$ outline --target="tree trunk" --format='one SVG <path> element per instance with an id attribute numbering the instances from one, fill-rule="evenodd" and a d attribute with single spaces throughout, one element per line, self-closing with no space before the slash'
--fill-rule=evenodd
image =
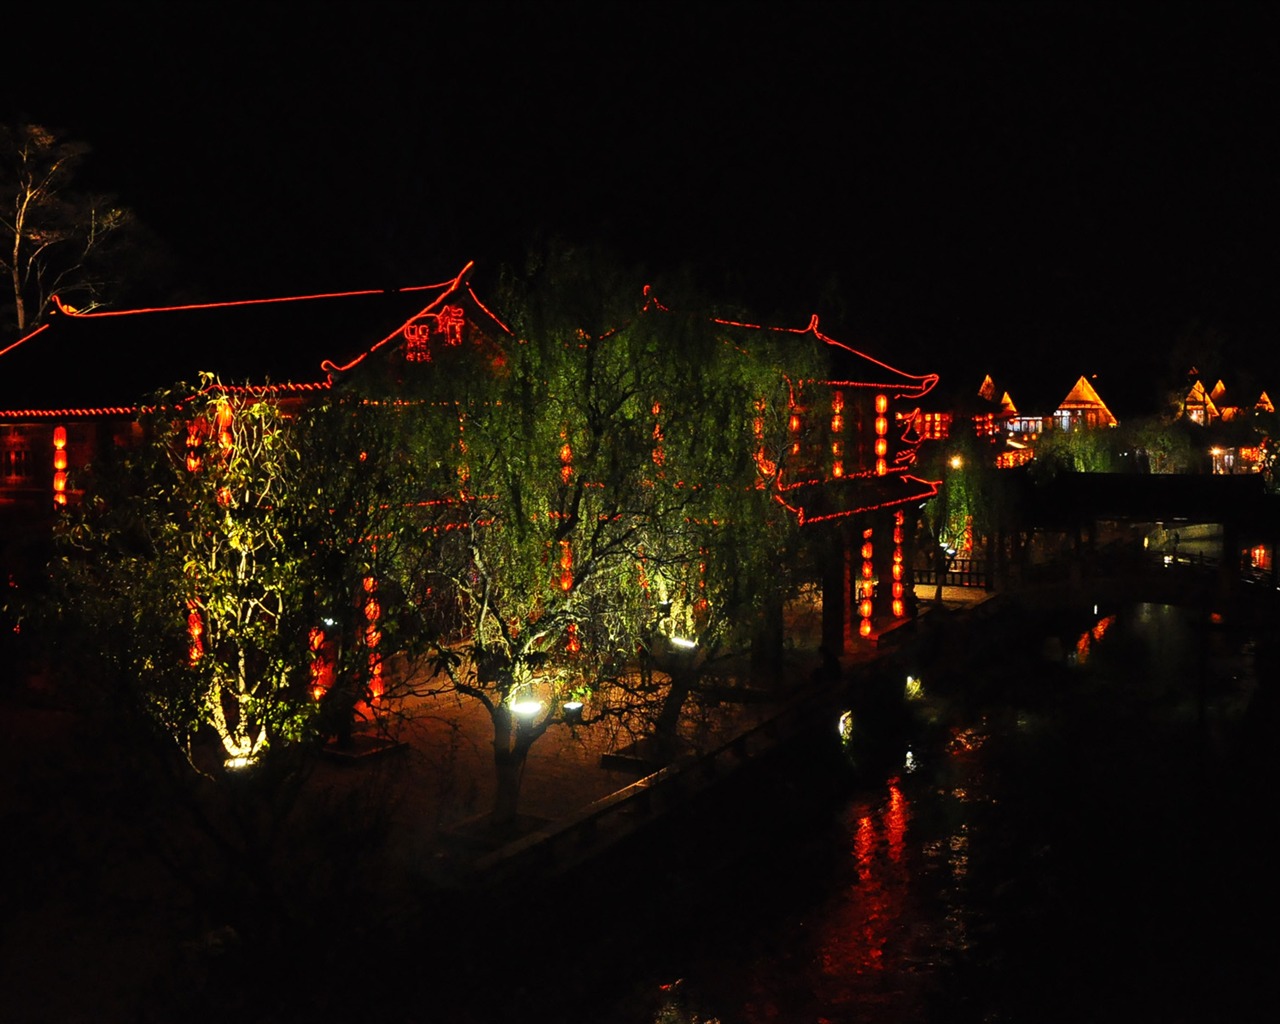
<path id="1" fill-rule="evenodd" d="M 500 703 L 491 712 L 494 730 L 494 762 L 496 787 L 489 817 L 492 825 L 499 829 L 513 826 L 517 820 L 520 794 L 527 757 L 534 738 L 532 733 L 515 720 L 505 703 Z"/>
<path id="2" fill-rule="evenodd" d="M 683 707 L 693 689 L 693 675 L 686 671 L 677 671 L 670 676 L 670 684 L 655 723 L 654 737 L 659 755 L 664 759 L 675 756 L 679 740 L 678 727 Z"/>
<path id="3" fill-rule="evenodd" d="M 753 667 L 771 682 L 776 682 L 781 676 L 784 644 L 786 632 L 783 602 L 780 595 L 771 593 L 766 599 L 762 615 L 753 643 L 752 659 Z"/>
<path id="4" fill-rule="evenodd" d="M 513 826 L 518 818 L 519 800 L 524 769 L 527 759 L 528 747 L 501 752 L 495 751 L 495 772 L 496 788 L 490 815 L 490 821 L 494 826 L 502 828 Z"/>

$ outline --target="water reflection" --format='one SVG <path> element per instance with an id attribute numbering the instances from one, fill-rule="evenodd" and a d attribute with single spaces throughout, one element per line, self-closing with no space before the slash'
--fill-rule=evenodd
<path id="1" fill-rule="evenodd" d="M 1045 625 L 1040 635 L 1059 638 L 1013 660 L 1007 651 L 957 692 L 952 727 L 909 738 L 893 774 L 845 799 L 827 822 L 778 846 L 771 891 L 781 910 L 691 927 L 712 931 L 718 955 L 685 960 L 681 984 L 655 1020 L 665 1024 L 941 1022 L 1254 1020 L 1255 992 L 1276 948 L 1275 929 L 1258 904 L 1272 892 L 1258 803 L 1266 787 L 1234 767 L 1236 729 L 1257 686 L 1251 637 L 1212 626 L 1203 613 L 1159 605 L 1135 605 Z"/>

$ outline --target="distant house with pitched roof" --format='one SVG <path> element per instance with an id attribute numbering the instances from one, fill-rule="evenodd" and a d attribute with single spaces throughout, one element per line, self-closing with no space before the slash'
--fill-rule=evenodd
<path id="1" fill-rule="evenodd" d="M 1034 459 L 1036 443 L 1046 432 L 1115 428 L 1119 421 L 1099 392 L 1095 378 L 1079 377 L 1063 398 L 1052 405 L 1042 397 L 1019 406 L 1010 391 L 999 386 L 991 375 L 986 375 L 974 393 L 951 398 L 951 408 L 933 408 L 921 412 L 921 432 L 931 439 L 944 440 L 963 424 L 976 436 L 991 441 L 995 463 L 1000 468 L 1015 468 Z M 1044 382 L 1035 382 L 1042 391 Z"/>

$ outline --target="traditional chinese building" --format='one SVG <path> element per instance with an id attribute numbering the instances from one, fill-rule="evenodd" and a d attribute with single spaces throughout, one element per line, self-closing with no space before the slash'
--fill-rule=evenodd
<path id="1" fill-rule="evenodd" d="M 251 388 L 285 403 L 297 403 L 332 384 L 324 361 L 345 362 L 394 337 L 411 353 L 428 351 L 436 336 L 452 337 L 462 308 L 479 321 L 487 318 L 462 276 L 440 284 L 386 291 L 372 290 L 247 301 L 85 313 L 58 304 L 44 325 L 0 351 L 0 527 L 3 531 L 0 565 L 7 567 L 39 557 L 57 507 L 80 498 L 89 466 L 104 449 L 130 443 L 137 437 L 139 412 L 158 390 L 196 381 L 202 371 L 214 372 L 228 386 Z"/>
<path id="2" fill-rule="evenodd" d="M 84 314 L 59 304 L 45 325 L 0 351 L 0 523 L 5 531 L 0 563 L 7 569 L 40 562 L 56 510 L 83 497 L 92 464 L 105 449 L 137 440 L 140 413 L 159 391 L 213 372 L 225 386 L 294 406 L 331 387 L 346 374 L 375 367 L 391 387 L 414 373 L 432 372 L 433 355 L 442 347 L 485 345 L 496 353 L 513 340 L 504 323 L 472 291 L 470 263 L 456 277 L 438 284 L 387 291 L 364 291 Z M 872 618 L 908 615 L 904 510 L 935 494 L 934 485 L 911 472 L 921 440 L 918 401 L 936 385 L 937 376 L 908 374 L 824 336 L 815 317 L 804 328 L 779 328 L 717 320 L 716 326 L 732 344 L 762 333 L 821 348 L 831 369 L 826 380 L 796 383 L 790 418 L 796 438 L 807 446 L 791 474 L 779 480 L 777 498 L 806 526 L 825 537 L 824 609 L 829 646 L 839 651 L 849 630 L 870 633 Z M 652 302 L 646 310 L 662 316 L 661 306 Z"/>

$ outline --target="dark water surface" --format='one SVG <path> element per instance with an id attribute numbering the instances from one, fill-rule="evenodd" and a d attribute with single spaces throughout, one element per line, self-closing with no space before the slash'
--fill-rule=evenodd
<path id="1" fill-rule="evenodd" d="M 925 679 L 911 728 L 889 757 L 849 772 L 836 743 L 826 752 L 819 742 L 762 771 L 757 780 L 676 822 L 640 849 L 594 868 L 567 897 L 563 935 L 536 926 L 529 931 L 531 954 L 564 960 L 561 993 L 518 989 L 511 1019 L 616 1021 L 620 1024 L 936 1022 L 1248 1021 L 1273 1019 L 1278 953 L 1272 826 L 1275 772 L 1267 745 L 1274 716 L 1259 720 L 1259 675 L 1275 690 L 1257 637 L 1211 624 L 1192 611 L 1162 605 L 1025 617 L 998 653 L 937 679 Z M 566 937 L 580 927 L 594 938 L 584 944 Z"/>

